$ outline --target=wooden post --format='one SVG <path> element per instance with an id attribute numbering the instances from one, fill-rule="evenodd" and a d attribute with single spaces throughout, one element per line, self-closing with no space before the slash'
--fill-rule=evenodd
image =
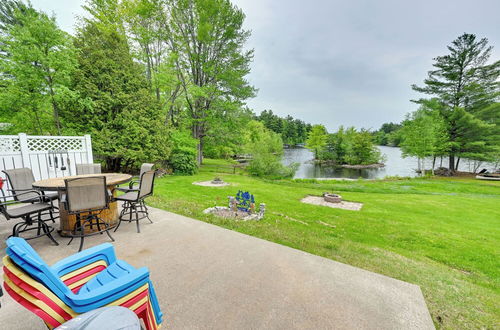
<path id="1" fill-rule="evenodd" d="M 21 155 L 22 159 L 23 167 L 30 167 L 29 150 L 27 142 L 27 135 L 24 133 L 19 133 L 18 136 L 19 136 L 20 148 Z"/>
<path id="2" fill-rule="evenodd" d="M 88 164 L 92 164 L 93 162 L 93 155 L 92 148 L 91 137 L 90 135 L 86 135 L 84 136 L 85 140 L 86 150 L 87 156 L 87 160 Z"/>

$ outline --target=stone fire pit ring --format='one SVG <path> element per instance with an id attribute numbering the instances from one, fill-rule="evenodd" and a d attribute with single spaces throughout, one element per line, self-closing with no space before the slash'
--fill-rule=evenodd
<path id="1" fill-rule="evenodd" d="M 323 197 L 326 202 L 333 203 L 341 203 L 342 201 L 342 196 L 337 194 L 329 193 L 325 193 L 324 192 Z"/>

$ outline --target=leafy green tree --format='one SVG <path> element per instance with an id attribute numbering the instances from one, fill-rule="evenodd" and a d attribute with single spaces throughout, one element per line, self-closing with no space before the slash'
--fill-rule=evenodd
<path id="1" fill-rule="evenodd" d="M 255 121 L 249 121 L 245 135 L 245 145 L 244 150 L 252 156 L 252 160 L 247 168 L 250 174 L 261 177 L 280 178 L 285 178 L 292 177 L 297 169 L 298 164 L 293 164 L 290 166 L 285 166 L 280 162 L 283 154 L 283 143 L 280 135 L 266 128 L 261 122 Z"/>
<path id="2" fill-rule="evenodd" d="M 451 119 L 455 124 L 456 129 L 455 130 L 457 138 L 451 144 L 460 156 L 457 160 L 454 170 L 458 170 L 459 162 L 462 157 L 482 162 L 491 160 L 492 156 L 498 151 L 498 139 L 494 139 L 495 124 L 490 124 L 469 113 L 462 108 L 456 108 Z"/>
<path id="3" fill-rule="evenodd" d="M 424 82 L 424 86 L 420 87 L 413 84 L 412 88 L 416 91 L 436 97 L 445 105 L 441 114 L 447 123 L 450 141 L 449 160 L 449 168 L 453 170 L 458 166 L 455 162 L 455 157 L 463 150 L 460 146 L 463 142 L 463 138 L 460 134 L 461 130 L 457 126 L 457 109 L 464 109 L 466 113 L 473 114 L 497 100 L 500 92 L 500 84 L 499 80 L 500 74 L 500 60 L 488 64 L 493 46 L 489 46 L 486 37 L 478 40 L 474 34 L 462 34 L 448 46 L 449 54 L 436 57 L 433 65 L 435 69 L 429 72 L 428 77 Z M 422 99 L 415 102 L 422 103 L 427 100 Z"/>
<path id="4" fill-rule="evenodd" d="M 78 27 L 75 44 L 78 49 L 78 68 L 74 76 L 74 87 L 85 102 L 74 103 L 64 114 L 65 119 L 72 124 L 67 128 L 77 132 L 88 132 L 92 134 L 93 144 L 96 154 L 105 159 L 106 169 L 117 171 L 137 168 L 142 162 L 158 162 L 166 160 L 170 153 L 169 133 L 163 119 L 165 115 L 161 110 L 155 98 L 150 92 L 142 66 L 133 60 L 124 32 L 123 23 L 116 18 L 118 8 L 116 0 L 93 0 L 88 3 L 87 8 L 88 14 L 82 25 Z"/>
<path id="5" fill-rule="evenodd" d="M 500 102 L 497 102 L 481 109 L 475 113 L 475 117 L 481 119 L 486 123 L 490 125 L 489 131 L 485 135 L 485 140 L 487 144 L 489 150 L 481 156 L 481 159 L 477 159 L 477 169 L 481 164 L 481 162 L 485 160 L 492 163 L 494 168 L 500 168 Z"/>
<path id="6" fill-rule="evenodd" d="M 254 89 L 244 77 L 251 71 L 249 65 L 253 56 L 253 50 L 245 51 L 243 47 L 251 32 L 243 30 L 244 13 L 228 0 L 172 0 L 167 7 L 170 19 L 169 30 L 169 44 L 174 57 L 178 76 L 181 83 L 192 130 L 193 137 L 199 141 L 197 160 L 200 165 L 203 157 L 203 140 L 211 128 L 218 124 L 216 112 L 224 112 L 237 111 L 244 106 L 244 100 L 256 94 Z"/>
<path id="7" fill-rule="evenodd" d="M 358 132 L 354 131 L 351 137 L 351 144 L 350 151 L 347 155 L 346 160 L 348 164 L 355 165 L 365 165 L 377 163 L 380 161 L 381 155 L 378 149 L 374 146 L 371 133 L 363 129 Z"/>
<path id="8" fill-rule="evenodd" d="M 167 30 L 164 25 L 168 22 L 165 7 L 165 0 L 121 0 L 121 6 L 124 19 L 134 52 L 135 57 L 146 66 L 146 77 L 150 87 L 154 92 L 159 103 L 161 90 L 159 82 L 159 77 L 162 65 L 168 57 Z"/>
<path id="9" fill-rule="evenodd" d="M 0 34 L 7 34 L 12 26 L 21 24 L 19 17 L 25 14 L 33 9 L 30 3 L 26 4 L 22 1 L 18 0 L 3 0 L 0 4 Z"/>
<path id="10" fill-rule="evenodd" d="M 343 165 L 347 164 L 352 165 L 366 165 L 380 162 L 382 159 L 380 152 L 373 142 L 372 133 L 363 129 L 358 131 L 353 127 L 345 128 L 341 126 L 338 131 L 328 136 L 327 143 L 320 154 L 322 160 L 330 161 L 337 165 Z"/>
<path id="11" fill-rule="evenodd" d="M 322 125 L 314 125 L 309 133 L 306 143 L 306 148 L 313 150 L 316 159 L 319 159 L 320 151 L 326 146 L 327 142 L 328 134 L 325 127 Z"/>
<path id="12" fill-rule="evenodd" d="M 418 171 L 425 171 L 425 157 L 433 157 L 433 170 L 436 156 L 441 155 L 446 152 L 448 136 L 447 135 L 446 124 L 443 119 L 437 111 L 433 111 L 423 106 L 417 111 L 413 113 L 403 122 L 403 126 L 401 130 L 402 140 L 401 146 L 403 153 L 403 157 L 409 156 L 413 156 L 417 157 Z"/>
<path id="13" fill-rule="evenodd" d="M 137 61 L 144 65 L 148 85 L 163 109 L 167 109 L 165 123 L 179 128 L 186 119 L 184 114 L 185 102 L 183 97 L 182 88 L 175 65 L 175 58 L 168 42 L 169 36 L 168 1 L 162 0 L 121 0 L 120 11 L 123 15 L 129 41 L 132 46 L 132 53 Z"/>
<path id="14" fill-rule="evenodd" d="M 62 124 L 60 119 L 61 105 L 67 98 L 73 95 L 72 91 L 68 88 L 76 64 L 75 53 L 71 37 L 66 33 L 58 28 L 54 18 L 30 8 L 21 6 L 24 10 L 13 9 L 13 17 L 9 24 L 4 25 L 5 32 L 0 35 L 0 42 L 2 49 L 0 53 L 0 62 L 2 103 L 3 115 L 7 112 L 8 121 L 13 124 L 13 130 L 39 134 L 61 134 Z"/>
<path id="15" fill-rule="evenodd" d="M 253 115 L 249 109 L 242 109 L 228 112 L 216 112 L 214 120 L 218 121 L 218 125 L 213 125 L 204 138 L 204 154 L 210 158 L 229 158 L 244 152 L 242 141 L 242 136 L 244 136 L 247 130 L 247 126 Z"/>

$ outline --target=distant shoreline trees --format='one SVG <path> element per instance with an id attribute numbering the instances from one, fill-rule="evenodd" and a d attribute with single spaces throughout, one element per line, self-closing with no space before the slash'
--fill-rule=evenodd
<path id="1" fill-rule="evenodd" d="M 376 145 L 397 147 L 400 145 L 401 141 L 400 131 L 402 127 L 402 124 L 395 123 L 389 122 L 391 123 L 383 123 L 379 130 L 372 132 L 374 142 Z"/>
<path id="2" fill-rule="evenodd" d="M 295 119 L 289 115 L 284 118 L 274 114 L 272 110 L 265 110 L 255 117 L 255 119 L 263 123 L 265 127 L 281 135 L 284 144 L 293 146 L 306 143 L 308 137 L 308 133 L 311 131 L 312 125 L 298 119 Z"/>

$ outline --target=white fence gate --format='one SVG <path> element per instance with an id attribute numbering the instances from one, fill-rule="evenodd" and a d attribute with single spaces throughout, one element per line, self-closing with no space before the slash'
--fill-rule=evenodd
<path id="1" fill-rule="evenodd" d="M 5 178 L 5 174 L 1 172 L 2 170 L 27 167 L 32 169 L 34 175 L 36 180 L 72 175 L 76 175 L 76 164 L 84 164 L 93 163 L 93 158 L 91 140 L 90 135 L 80 136 L 29 136 L 23 133 L 16 135 L 0 135 L 0 177 Z"/>

